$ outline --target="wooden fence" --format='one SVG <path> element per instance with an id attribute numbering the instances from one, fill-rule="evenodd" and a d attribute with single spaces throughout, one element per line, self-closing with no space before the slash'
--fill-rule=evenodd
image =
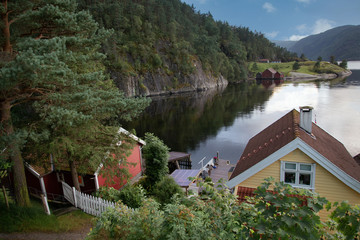
<path id="1" fill-rule="evenodd" d="M 67 199 L 70 203 L 76 207 L 81 209 L 85 212 L 92 215 L 100 217 L 99 216 L 108 208 L 115 208 L 115 203 L 96 197 L 77 191 L 74 187 L 70 187 L 69 185 L 62 181 L 62 185 L 65 199 Z"/>

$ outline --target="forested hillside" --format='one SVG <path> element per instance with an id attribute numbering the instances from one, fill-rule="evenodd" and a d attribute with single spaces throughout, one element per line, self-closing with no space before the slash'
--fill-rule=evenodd
<path id="1" fill-rule="evenodd" d="M 104 45 L 103 50 L 108 56 L 107 67 L 118 86 L 130 95 L 143 95 L 156 94 L 173 91 L 183 91 L 207 88 L 233 81 L 245 80 L 247 76 L 247 62 L 262 58 L 286 61 L 296 56 L 283 48 L 277 47 L 260 33 L 254 32 L 245 27 L 235 27 L 223 22 L 215 21 L 210 13 L 204 14 L 196 11 L 193 7 L 176 0 L 78 0 L 79 8 L 89 10 L 101 27 L 114 30 L 113 38 Z"/>
<path id="2" fill-rule="evenodd" d="M 304 53 L 306 57 L 310 59 L 315 60 L 320 56 L 325 60 L 329 61 L 330 56 L 334 56 L 336 60 L 360 60 L 360 44 L 359 40 L 360 36 L 360 25 L 356 26 L 351 25 L 343 26 L 331 29 L 325 32 L 307 37 L 299 41 L 289 49 L 294 52 L 300 55 Z"/>

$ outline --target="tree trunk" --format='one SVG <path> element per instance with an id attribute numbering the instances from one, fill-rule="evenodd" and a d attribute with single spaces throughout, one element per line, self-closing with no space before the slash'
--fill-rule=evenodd
<path id="1" fill-rule="evenodd" d="M 2 15 L 3 24 L 3 28 L 2 28 L 4 40 L 3 47 L 3 51 L 11 54 L 12 52 L 12 48 L 10 38 L 10 24 L 8 16 L 9 14 L 7 7 L 7 0 L 6 0 L 2 2 L 5 11 L 4 12 Z"/>
<path id="2" fill-rule="evenodd" d="M 30 206 L 30 199 L 28 193 L 24 165 L 18 143 L 16 138 L 12 136 L 14 132 L 12 123 L 11 118 L 11 105 L 9 101 L 5 101 L 1 103 L 1 121 L 3 128 L 4 134 L 10 137 L 9 146 L 8 144 L 10 154 L 10 158 L 13 163 L 13 172 L 14 184 L 15 198 L 18 206 Z"/>
<path id="3" fill-rule="evenodd" d="M 2 185 L 2 188 L 5 200 L 8 210 L 9 208 L 9 204 L 7 195 L 6 190 L 4 185 Z"/>
<path id="4" fill-rule="evenodd" d="M 69 160 L 69 165 L 71 170 L 71 174 L 74 186 L 76 190 L 81 191 L 80 186 L 78 179 L 78 175 L 74 162 Z"/>

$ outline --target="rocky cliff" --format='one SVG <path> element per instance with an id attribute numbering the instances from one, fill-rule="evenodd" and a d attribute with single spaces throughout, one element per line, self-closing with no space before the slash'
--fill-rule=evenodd
<path id="1" fill-rule="evenodd" d="M 110 73 L 116 84 L 120 90 L 124 91 L 127 96 L 150 96 L 195 91 L 200 91 L 213 88 L 220 86 L 226 86 L 229 82 L 222 76 L 214 76 L 210 73 L 204 71 L 199 61 L 194 61 L 194 71 L 186 76 L 182 75 L 175 76 L 174 74 L 170 75 L 166 74 L 162 69 L 156 72 L 149 72 L 142 75 L 132 76 L 125 76 L 117 72 L 111 71 Z"/>

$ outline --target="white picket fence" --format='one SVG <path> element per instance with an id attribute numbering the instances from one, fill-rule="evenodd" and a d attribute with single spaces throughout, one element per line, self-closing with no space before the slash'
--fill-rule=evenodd
<path id="1" fill-rule="evenodd" d="M 107 210 L 107 208 L 115 208 L 115 203 L 96 197 L 77 191 L 74 187 L 70 187 L 69 185 L 64 182 L 62 182 L 63 191 L 65 199 L 67 199 L 70 203 L 76 207 L 81 209 L 85 212 L 92 215 L 97 216 L 99 217 L 103 212 Z"/>

